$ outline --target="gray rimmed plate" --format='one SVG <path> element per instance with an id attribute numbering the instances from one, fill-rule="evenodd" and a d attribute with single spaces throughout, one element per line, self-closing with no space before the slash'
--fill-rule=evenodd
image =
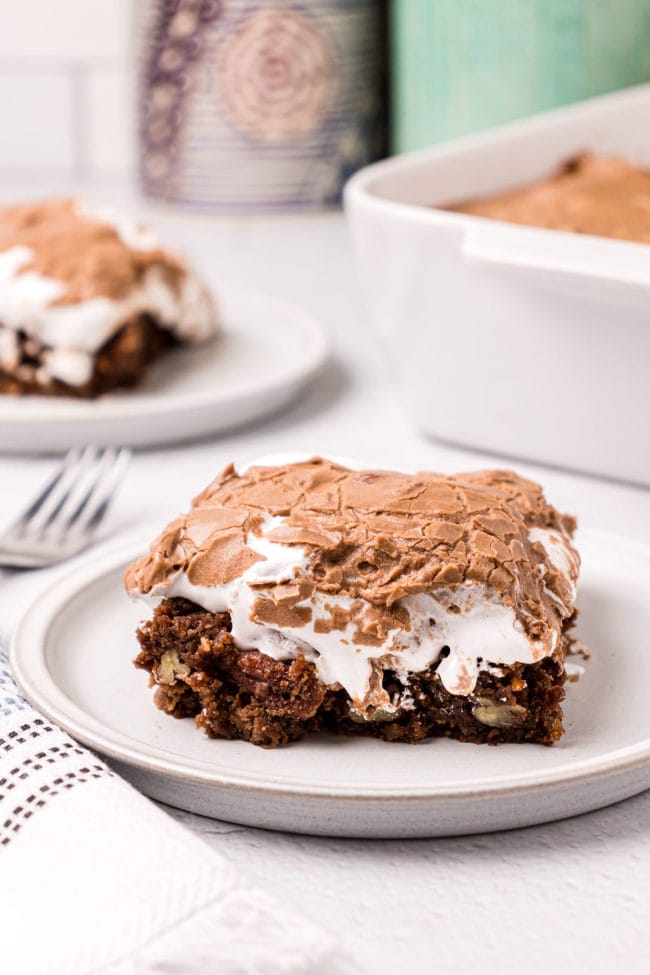
<path id="1" fill-rule="evenodd" d="M 59 451 L 80 444 L 92 443 L 142 447 L 190 440 L 221 432 L 273 413 L 294 399 L 324 366 L 329 354 L 329 342 L 323 327 L 309 312 L 289 302 L 263 294 L 227 292 L 218 296 L 224 331 L 217 339 L 200 346 L 174 349 L 154 364 L 139 387 L 88 400 L 57 397 L 0 395 L 0 450 L 27 453 Z"/>
<path id="2" fill-rule="evenodd" d="M 130 602 L 122 590 L 123 567 L 145 549 L 145 539 L 100 551 L 57 583 L 30 608 L 15 632 L 11 652 L 13 669 L 24 693 L 47 716 L 105 757 L 134 785 L 157 800 L 204 815 L 261 827 L 315 834 L 363 837 L 407 837 L 463 834 L 527 826 L 590 811 L 650 788 L 650 655 L 646 649 L 650 625 L 650 549 L 615 536 L 582 531 L 577 544 L 584 558 L 579 601 L 582 614 L 578 634 L 594 654 L 578 683 L 568 686 L 565 737 L 552 748 L 530 745 L 479 746 L 435 739 L 414 745 L 329 736 L 316 737 L 269 752 L 243 742 L 211 740 L 195 729 L 192 719 L 175 720 L 154 709 L 146 674 L 133 668 L 136 623 L 147 614 L 147 606 Z"/>

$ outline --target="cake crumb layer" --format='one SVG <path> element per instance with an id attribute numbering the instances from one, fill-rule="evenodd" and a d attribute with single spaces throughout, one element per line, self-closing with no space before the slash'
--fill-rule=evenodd
<path id="1" fill-rule="evenodd" d="M 258 651 L 239 651 L 231 637 L 228 614 L 211 614 L 185 599 L 166 599 L 137 633 L 141 648 L 135 664 L 151 674 L 157 708 L 177 718 L 193 717 L 198 727 L 211 737 L 245 740 L 269 749 L 320 732 L 376 737 L 388 741 L 414 743 L 430 737 L 449 737 L 472 743 L 533 742 L 550 746 L 562 736 L 563 667 L 559 656 L 530 665 L 516 665 L 499 675 L 482 674 L 473 697 L 458 698 L 444 689 L 433 667 L 414 677 L 410 691 L 413 705 L 398 715 L 377 715 L 373 721 L 360 721 L 351 716 L 345 691 L 325 687 L 318 679 L 313 666 L 300 657 L 292 661 L 275 661 Z M 399 693 L 399 678 L 388 672 L 383 679 L 392 693 Z"/>

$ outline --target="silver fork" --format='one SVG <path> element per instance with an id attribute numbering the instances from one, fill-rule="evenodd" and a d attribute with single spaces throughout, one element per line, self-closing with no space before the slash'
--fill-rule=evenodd
<path id="1" fill-rule="evenodd" d="M 0 537 L 0 567 L 41 568 L 67 559 L 81 551 L 90 544 L 124 475 L 132 453 L 126 448 L 102 448 L 87 446 L 70 450 L 60 467 L 25 511 Z"/>

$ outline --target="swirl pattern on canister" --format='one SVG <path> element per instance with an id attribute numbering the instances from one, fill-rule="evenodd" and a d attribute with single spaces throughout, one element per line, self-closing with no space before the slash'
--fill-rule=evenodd
<path id="1" fill-rule="evenodd" d="M 333 64 L 326 37 L 308 18 L 291 10 L 276 7 L 258 10 L 247 16 L 233 33 L 223 39 L 219 59 L 220 91 L 229 116 L 237 129 L 254 139 L 269 142 L 278 142 L 303 137 L 317 128 L 331 103 L 334 85 Z"/>

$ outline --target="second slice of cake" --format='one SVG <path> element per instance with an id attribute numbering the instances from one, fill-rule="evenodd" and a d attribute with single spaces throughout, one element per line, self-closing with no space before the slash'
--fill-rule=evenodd
<path id="1" fill-rule="evenodd" d="M 42 394 L 91 399 L 108 392 L 139 383 L 155 360 L 172 346 L 206 341 L 219 331 L 218 316 L 210 293 L 181 259 L 162 247 L 152 232 L 109 210 L 90 211 L 74 199 L 58 199 L 0 209 L 0 394 Z"/>
<path id="2" fill-rule="evenodd" d="M 153 544 L 149 553 L 128 568 L 125 582 L 130 595 L 146 597 L 157 606 L 138 632 L 141 648 L 136 664 L 151 672 L 158 707 L 177 716 L 195 716 L 199 726 L 215 737 L 240 738 L 271 747 L 323 729 L 411 742 L 439 734 L 476 742 L 526 741 L 550 744 L 562 735 L 562 701 L 580 558 L 570 541 L 575 522 L 549 506 L 539 486 L 507 471 L 487 471 L 454 476 L 351 470 L 318 457 L 304 463 L 251 468 L 240 474 L 229 466 Z"/>

